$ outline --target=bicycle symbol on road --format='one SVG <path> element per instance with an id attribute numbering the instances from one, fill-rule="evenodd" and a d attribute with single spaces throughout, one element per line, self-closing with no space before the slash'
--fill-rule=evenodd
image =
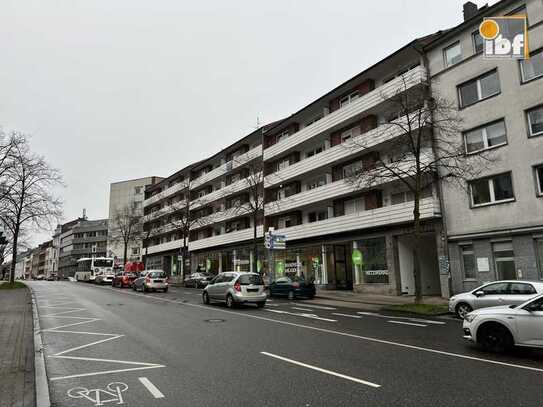
<path id="1" fill-rule="evenodd" d="M 120 382 L 112 382 L 107 385 L 105 389 L 88 389 L 84 387 L 75 387 L 67 391 L 69 397 L 78 399 L 83 398 L 88 400 L 96 406 L 101 406 L 107 403 L 117 402 L 118 405 L 125 404 L 121 393 L 128 389 L 127 384 Z"/>

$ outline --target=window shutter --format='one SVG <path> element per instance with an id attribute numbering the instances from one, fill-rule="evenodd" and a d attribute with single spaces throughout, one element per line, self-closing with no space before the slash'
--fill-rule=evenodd
<path id="1" fill-rule="evenodd" d="M 330 137 L 330 143 L 331 147 L 341 144 L 341 131 L 337 131 L 337 132 L 332 133 Z"/>

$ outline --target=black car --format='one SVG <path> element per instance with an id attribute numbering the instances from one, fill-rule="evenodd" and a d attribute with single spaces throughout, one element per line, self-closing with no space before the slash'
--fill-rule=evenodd
<path id="1" fill-rule="evenodd" d="M 306 280 L 302 277 L 298 276 L 294 276 L 290 277 L 282 277 L 273 282 L 269 287 L 270 297 L 277 296 L 284 296 L 289 299 L 293 299 L 299 297 L 303 297 L 311 299 L 315 297 L 316 291 L 314 283 Z"/>
<path id="2" fill-rule="evenodd" d="M 208 285 L 208 284 L 215 276 L 211 274 L 207 273 L 205 273 L 198 272 L 192 274 L 187 278 L 185 279 L 184 283 L 185 287 L 204 288 Z"/>

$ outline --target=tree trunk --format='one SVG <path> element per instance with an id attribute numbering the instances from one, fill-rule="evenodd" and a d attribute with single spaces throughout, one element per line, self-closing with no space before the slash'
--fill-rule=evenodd
<path id="1" fill-rule="evenodd" d="M 18 240 L 19 228 L 17 225 L 14 231 L 13 238 L 12 261 L 10 269 L 10 276 L 9 280 L 10 284 L 13 284 L 15 280 L 15 271 L 17 260 L 17 255 L 18 253 L 17 248 Z"/>
<path id="2" fill-rule="evenodd" d="M 127 262 L 127 254 L 128 248 L 128 244 L 125 240 L 124 244 L 123 257 L 123 271 L 125 266 Z"/>
<path id="3" fill-rule="evenodd" d="M 258 252 L 257 231 L 257 221 L 258 213 L 255 211 L 253 218 L 253 268 L 252 272 L 258 273 Z"/>
<path id="4" fill-rule="evenodd" d="M 414 218 L 414 231 L 413 236 L 414 236 L 413 259 L 413 268 L 415 288 L 415 303 L 422 303 L 422 280 L 420 262 L 420 218 L 420 204 L 419 199 L 420 195 L 418 191 L 417 192 L 414 201 L 414 208 L 413 212 Z"/>
<path id="5" fill-rule="evenodd" d="M 192 271 L 191 270 L 191 263 L 190 258 L 188 255 L 187 239 L 187 235 L 185 232 L 183 235 L 183 261 L 183 274 L 181 278 L 184 282 L 184 275 L 187 274 L 185 270 L 185 266 L 188 261 L 188 266 L 189 275 Z"/>

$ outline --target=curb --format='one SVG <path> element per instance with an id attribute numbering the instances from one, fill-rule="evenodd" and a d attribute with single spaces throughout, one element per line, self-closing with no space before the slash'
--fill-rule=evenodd
<path id="1" fill-rule="evenodd" d="M 45 364 L 41 331 L 39 320 L 39 315 L 34 291 L 30 288 L 32 299 L 32 306 L 34 326 L 34 339 L 35 361 L 35 380 L 36 402 L 36 407 L 51 407 L 49 392 L 49 386 Z"/>

